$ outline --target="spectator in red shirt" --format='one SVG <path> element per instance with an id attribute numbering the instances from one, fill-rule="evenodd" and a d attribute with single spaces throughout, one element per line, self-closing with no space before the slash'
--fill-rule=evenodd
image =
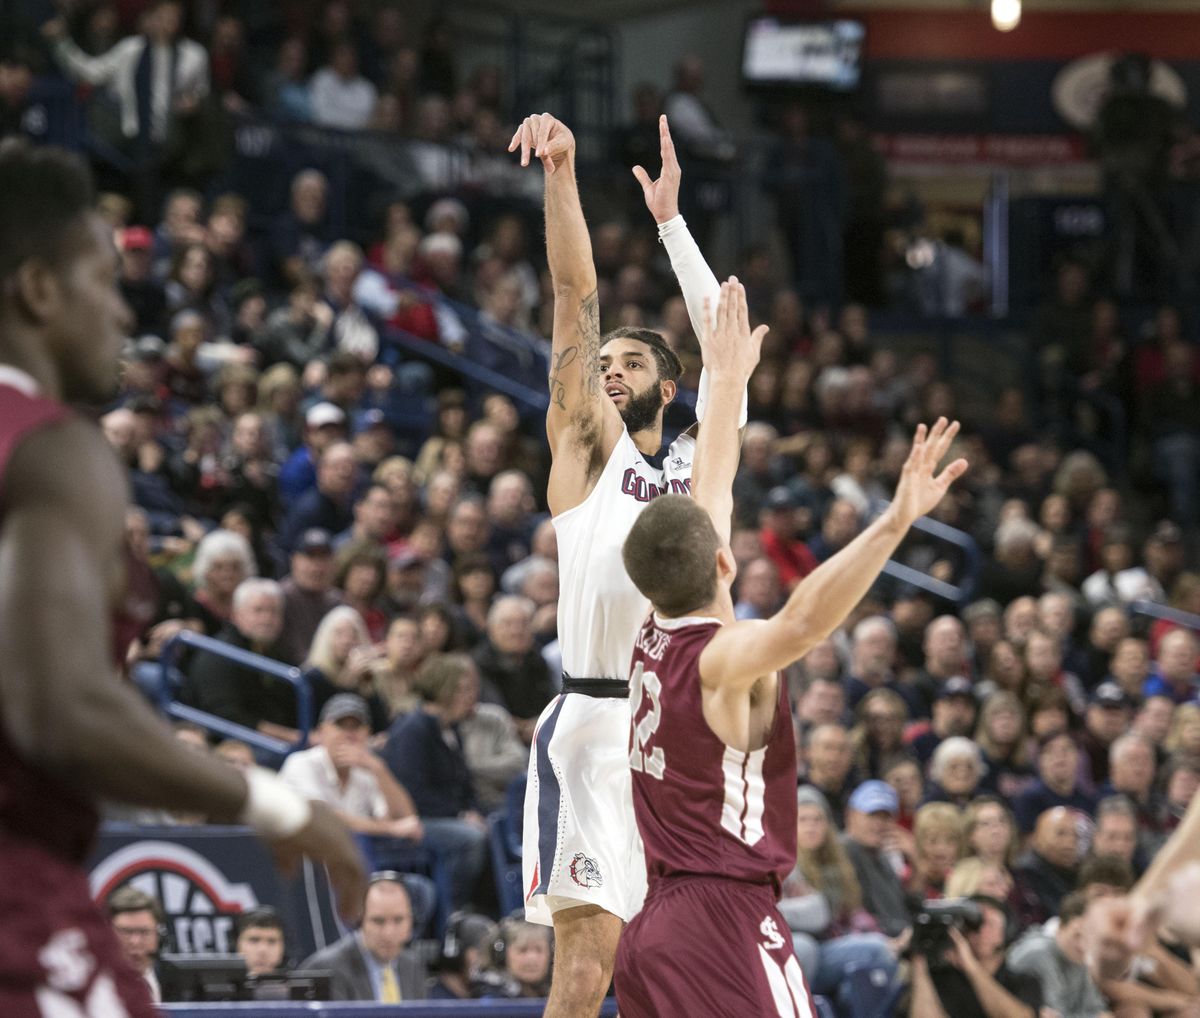
<path id="1" fill-rule="evenodd" d="M 780 581 L 789 592 L 804 577 L 814 570 L 819 562 L 808 547 L 797 535 L 796 511 L 799 504 L 790 489 L 779 485 L 768 493 L 760 517 L 760 539 L 764 555 L 772 561 L 778 570 Z"/>

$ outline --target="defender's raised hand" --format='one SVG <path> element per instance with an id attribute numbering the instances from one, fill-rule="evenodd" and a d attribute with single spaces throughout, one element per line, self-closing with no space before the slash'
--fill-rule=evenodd
<path id="1" fill-rule="evenodd" d="M 918 426 L 910 454 L 904 466 L 891 508 L 906 528 L 935 507 L 945 494 L 951 484 L 967 470 L 968 462 L 960 457 L 951 463 L 939 474 L 935 473 L 937 466 L 946 454 L 960 427 L 959 422 L 949 422 L 942 416 L 930 430 L 923 423 Z"/>
<path id="2" fill-rule="evenodd" d="M 711 308 L 706 300 L 706 315 L 708 326 L 703 345 L 705 367 L 713 377 L 724 376 L 742 386 L 748 381 L 760 359 L 762 341 L 768 330 L 764 324 L 751 331 L 748 318 L 748 306 L 744 286 L 732 275 L 727 281 L 721 284 L 720 296 L 714 317 Z"/>
<path id="3" fill-rule="evenodd" d="M 667 222 L 679 214 L 678 200 L 681 172 L 669 128 L 666 114 L 659 117 L 660 149 L 662 168 L 658 180 L 652 180 L 646 170 L 639 165 L 633 167 L 632 172 L 642 188 L 647 207 L 659 225 Z"/>
<path id="4" fill-rule="evenodd" d="M 529 165 L 530 153 L 541 160 L 547 174 L 552 174 L 575 150 L 575 140 L 571 131 L 560 121 L 548 113 L 527 116 L 511 139 L 508 151 L 513 152 L 520 148 L 522 166 Z"/>

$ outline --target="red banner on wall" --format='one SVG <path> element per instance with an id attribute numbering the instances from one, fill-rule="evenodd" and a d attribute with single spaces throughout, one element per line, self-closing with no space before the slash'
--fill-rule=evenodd
<path id="1" fill-rule="evenodd" d="M 1083 139 L 1066 135 L 1007 135 L 985 134 L 962 135 L 918 134 L 878 134 L 874 139 L 876 147 L 890 163 L 916 165 L 960 165 L 1031 166 L 1060 165 L 1089 162 Z"/>

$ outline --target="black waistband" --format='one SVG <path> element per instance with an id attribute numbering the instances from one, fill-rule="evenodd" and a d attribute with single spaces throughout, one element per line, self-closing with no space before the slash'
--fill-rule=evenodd
<path id="1" fill-rule="evenodd" d="M 574 678 L 564 671 L 562 675 L 562 688 L 564 693 L 573 693 L 586 695 L 599 698 L 627 698 L 629 694 L 629 684 L 627 680 L 610 678 Z"/>

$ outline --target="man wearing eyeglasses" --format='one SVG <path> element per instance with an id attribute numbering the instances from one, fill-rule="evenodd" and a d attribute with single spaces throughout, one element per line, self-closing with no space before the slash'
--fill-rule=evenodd
<path id="1" fill-rule="evenodd" d="M 166 929 L 162 908 L 155 898 L 133 887 L 125 886 L 113 893 L 106 902 L 112 928 L 122 953 L 128 965 L 144 979 L 156 1004 L 177 999 L 177 974 L 174 967 L 158 959 Z"/>

